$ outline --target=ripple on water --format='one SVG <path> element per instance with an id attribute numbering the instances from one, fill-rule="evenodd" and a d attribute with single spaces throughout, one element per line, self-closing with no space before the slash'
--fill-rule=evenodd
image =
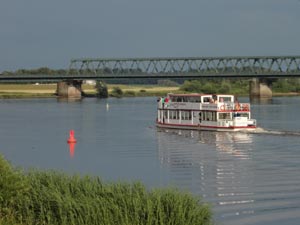
<path id="1" fill-rule="evenodd" d="M 271 217 L 277 218 L 280 221 L 286 221 L 295 222 L 295 218 L 300 218 L 300 187 L 299 164 L 295 164 L 299 161 L 299 152 L 290 146 L 297 146 L 300 141 L 295 139 L 295 135 L 291 135 L 287 141 L 285 135 L 277 135 L 274 141 L 274 134 L 271 135 L 243 133 L 209 132 L 169 131 L 158 136 L 164 158 L 163 162 L 170 170 L 176 185 L 185 189 L 189 189 L 198 194 L 203 196 L 204 200 L 212 204 L 217 224 L 252 224 L 277 223 Z M 181 142 L 181 137 L 190 138 Z M 259 144 L 263 141 L 263 145 Z"/>

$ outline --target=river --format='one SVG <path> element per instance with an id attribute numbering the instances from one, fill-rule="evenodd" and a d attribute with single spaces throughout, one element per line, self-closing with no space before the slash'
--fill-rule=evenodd
<path id="1" fill-rule="evenodd" d="M 212 207 L 216 224 L 300 224 L 300 118 L 299 113 L 300 97 L 274 97 L 272 101 L 252 104 L 252 115 L 258 121 L 258 125 L 269 131 L 257 134 L 245 133 L 185 131 L 175 130 L 159 130 L 155 128 L 156 106 L 156 99 L 152 97 L 139 98 L 103 99 L 86 98 L 81 101 L 70 102 L 53 99 L 0 99 L 0 152 L 16 167 L 60 170 L 69 174 L 96 175 L 107 181 L 142 181 L 148 188 L 171 186 L 190 191 L 202 197 L 203 201 L 210 203 Z M 71 129 L 75 130 L 76 145 L 70 150 L 67 140 Z M 239 98 L 240 102 L 249 102 L 248 98 Z"/>

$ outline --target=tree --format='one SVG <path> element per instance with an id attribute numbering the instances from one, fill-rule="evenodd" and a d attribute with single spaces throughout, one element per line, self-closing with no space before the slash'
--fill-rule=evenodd
<path id="1" fill-rule="evenodd" d="M 108 89 L 106 83 L 105 83 L 101 81 L 97 81 L 96 84 L 95 88 L 96 88 L 97 93 L 97 97 L 102 98 L 108 98 Z"/>

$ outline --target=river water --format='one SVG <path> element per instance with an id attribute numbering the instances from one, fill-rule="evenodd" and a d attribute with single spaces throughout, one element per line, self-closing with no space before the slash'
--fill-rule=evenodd
<path id="1" fill-rule="evenodd" d="M 143 181 L 149 188 L 171 186 L 190 191 L 200 196 L 213 207 L 215 224 L 300 224 L 300 118 L 299 113 L 300 97 L 275 97 L 269 102 L 252 104 L 252 116 L 257 119 L 259 126 L 268 131 L 260 133 L 200 132 L 196 131 L 162 130 L 155 129 L 156 99 L 151 97 L 144 98 L 100 99 L 88 98 L 76 102 L 60 101 L 56 99 L 0 99 L 0 151 L 13 165 L 27 169 L 31 168 L 60 170 L 70 174 L 97 175 L 108 181 Z M 70 150 L 67 140 L 71 129 L 75 130 L 76 145 Z M 240 102 L 248 102 L 248 98 L 239 98 Z"/>

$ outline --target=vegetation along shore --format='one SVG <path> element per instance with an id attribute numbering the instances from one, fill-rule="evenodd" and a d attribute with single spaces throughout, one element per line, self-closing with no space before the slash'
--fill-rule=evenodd
<path id="1" fill-rule="evenodd" d="M 83 85 L 83 95 L 89 97 L 121 97 L 160 96 L 170 92 L 177 93 L 191 93 L 191 92 L 216 94 L 217 93 L 238 95 L 240 96 L 249 94 L 249 79 L 245 78 L 204 78 L 193 80 L 186 80 L 183 78 L 179 78 L 170 80 L 160 79 L 133 79 L 125 79 L 111 80 L 105 85 L 107 88 L 107 96 L 101 92 L 99 93 L 99 86 L 102 92 L 103 90 L 99 84 L 103 82 L 97 82 L 98 85 Z M 56 97 L 56 83 L 47 84 L 0 84 L 0 98 L 11 98 L 34 97 Z M 300 78 L 281 78 L 272 80 L 271 88 L 274 96 L 279 95 L 300 95 Z M 51 69 L 47 67 L 40 67 L 42 68 L 30 69 L 21 69 L 14 71 L 3 71 L 2 75 L 19 74 L 19 75 L 26 74 L 48 74 L 46 75 L 59 74 L 76 73 L 77 71 L 61 69 Z"/>
<path id="2" fill-rule="evenodd" d="M 157 225 L 172 224 L 177 225 L 208 224 L 212 224 L 212 214 L 209 206 L 201 202 L 199 198 L 187 193 L 172 189 L 158 189 L 148 190 L 145 186 L 140 183 L 104 183 L 100 178 L 86 176 L 82 177 L 76 175 L 70 176 L 57 172 L 46 172 L 34 170 L 26 172 L 13 168 L 0 154 L 0 225 L 17 224 L 35 224 L 68 225 L 72 224 L 131 225 Z"/>
<path id="3" fill-rule="evenodd" d="M 113 84 L 106 84 L 98 81 L 96 85 L 86 84 L 82 84 L 83 96 L 88 97 L 133 97 L 156 96 L 161 96 L 171 92 L 174 93 L 211 93 L 234 94 L 240 96 L 247 96 L 249 91 L 249 80 L 245 79 L 203 79 L 199 80 L 188 80 L 176 83 L 178 82 L 167 80 L 160 80 L 156 82 L 156 84 Z M 36 97 L 40 98 L 45 97 L 56 97 L 56 89 L 57 87 L 55 83 L 45 84 L 0 84 L 0 98 L 19 98 Z M 273 82 L 272 85 L 273 96 L 286 95 L 286 96 L 293 95 L 300 95 L 300 79 L 296 78 L 287 78 L 285 79 L 279 79 Z M 105 88 L 103 90 L 103 84 Z"/>

